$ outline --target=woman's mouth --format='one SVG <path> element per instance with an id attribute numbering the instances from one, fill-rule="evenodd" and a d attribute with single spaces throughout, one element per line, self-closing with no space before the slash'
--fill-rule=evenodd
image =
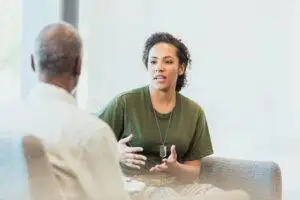
<path id="1" fill-rule="evenodd" d="M 154 79 L 157 80 L 164 80 L 168 77 L 161 75 L 157 75 L 159 76 L 155 76 Z"/>

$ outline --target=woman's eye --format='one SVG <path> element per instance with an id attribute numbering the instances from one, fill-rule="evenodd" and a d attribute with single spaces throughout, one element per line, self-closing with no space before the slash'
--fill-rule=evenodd
<path id="1" fill-rule="evenodd" d="M 155 60 L 153 60 L 149 62 L 151 63 L 149 64 L 153 65 L 157 63 Z"/>
<path id="2" fill-rule="evenodd" d="M 168 64 L 172 64 L 174 62 L 171 60 L 167 60 L 166 63 Z"/>

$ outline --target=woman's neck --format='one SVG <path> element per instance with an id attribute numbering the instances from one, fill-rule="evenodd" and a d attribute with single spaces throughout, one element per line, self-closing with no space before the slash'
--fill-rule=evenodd
<path id="1" fill-rule="evenodd" d="M 172 111 L 176 104 L 176 92 L 175 90 L 163 91 L 158 90 L 150 86 L 149 88 L 150 92 L 151 101 L 154 108 L 157 112 L 162 113 L 168 113 Z"/>

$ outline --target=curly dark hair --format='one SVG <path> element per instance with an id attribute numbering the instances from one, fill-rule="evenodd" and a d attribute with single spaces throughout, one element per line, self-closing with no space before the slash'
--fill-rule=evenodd
<path id="1" fill-rule="evenodd" d="M 148 67 L 149 50 L 155 45 L 159 43 L 166 43 L 174 45 L 177 49 L 177 56 L 179 60 L 179 64 L 184 66 L 184 72 L 183 74 L 178 76 L 176 84 L 176 90 L 177 92 L 181 91 L 182 88 L 184 88 L 187 82 L 186 75 L 186 71 L 187 67 L 192 63 L 189 51 L 187 47 L 181 40 L 176 38 L 172 35 L 170 33 L 162 32 L 158 32 L 153 34 L 146 40 L 144 47 L 142 60 L 147 69 Z"/>

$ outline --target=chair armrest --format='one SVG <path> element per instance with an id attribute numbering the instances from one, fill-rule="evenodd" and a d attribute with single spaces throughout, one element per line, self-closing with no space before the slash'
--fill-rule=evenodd
<path id="1" fill-rule="evenodd" d="M 253 200 L 282 200 L 282 180 L 280 167 L 275 162 L 256 161 L 233 159 L 224 158 L 218 157 L 207 157 L 202 159 L 201 163 L 200 182 L 205 183 L 209 183 L 226 190 L 241 189 L 247 191 Z"/>
<path id="2" fill-rule="evenodd" d="M 25 136 L 23 139 L 23 145 L 24 155 L 26 160 L 28 171 L 29 188 L 31 192 L 32 199 L 37 200 L 41 199 L 46 200 L 63 200 L 64 198 L 62 192 L 60 191 L 59 184 L 52 172 L 50 163 L 46 154 L 46 151 L 41 141 L 37 138 L 33 136 Z"/>

